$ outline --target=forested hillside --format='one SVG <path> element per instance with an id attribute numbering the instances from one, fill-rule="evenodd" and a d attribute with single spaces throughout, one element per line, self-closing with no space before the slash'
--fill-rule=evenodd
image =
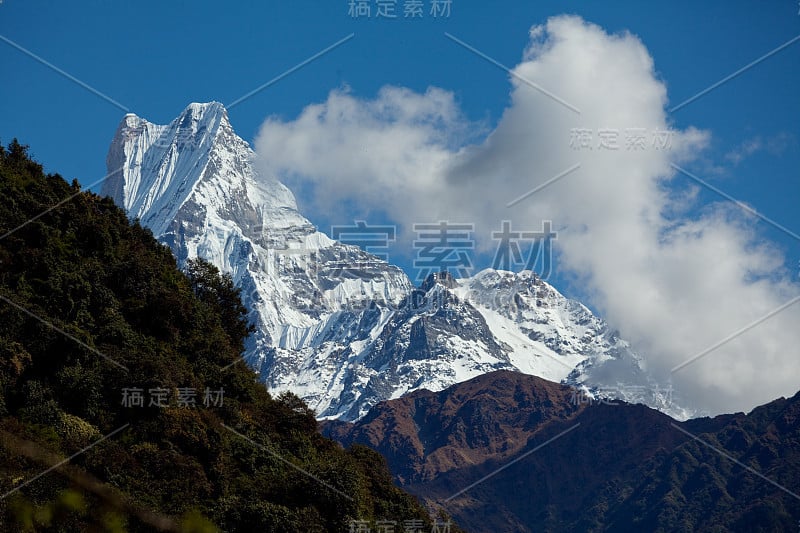
<path id="1" fill-rule="evenodd" d="M 249 328 L 234 284 L 208 263 L 193 262 L 186 275 L 179 270 L 168 248 L 158 243 L 148 230 L 130 221 L 111 200 L 85 191 L 56 175 L 45 175 L 41 166 L 30 158 L 26 148 L 15 141 L 0 150 L 0 494 L 0 520 L 3 531 L 347 531 L 353 520 L 419 521 L 429 532 L 432 521 L 417 501 L 394 486 L 382 456 L 361 446 L 345 451 L 318 433 L 313 413 L 291 393 L 273 398 L 239 359 Z M 74 458 L 37 478 L 41 473 L 74 454 Z"/>

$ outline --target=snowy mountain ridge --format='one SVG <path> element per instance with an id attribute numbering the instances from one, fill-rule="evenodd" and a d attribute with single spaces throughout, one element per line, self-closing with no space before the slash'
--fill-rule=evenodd
<path id="1" fill-rule="evenodd" d="M 590 400 L 600 394 L 645 403 L 681 418 L 687 415 L 654 391 L 638 356 L 606 324 L 578 302 L 569 300 L 531 271 L 515 273 L 487 269 L 470 278 L 456 280 L 444 273 L 431 276 L 416 289 L 402 270 L 354 246 L 340 243 L 319 232 L 298 210 L 293 193 L 274 177 L 257 175 L 252 148 L 234 133 L 222 104 L 191 104 L 169 125 L 156 125 L 129 113 L 123 118 L 106 157 L 110 175 L 102 190 L 172 249 L 180 263 L 191 257 L 202 257 L 233 277 L 257 330 L 247 342 L 245 359 L 271 391 L 291 390 L 306 400 L 320 418 L 359 419 L 376 403 L 422 388 L 436 391 L 496 369 L 514 370 L 556 381 L 565 381 L 583 389 Z M 612 377 L 629 385 L 624 389 L 609 381 Z"/>

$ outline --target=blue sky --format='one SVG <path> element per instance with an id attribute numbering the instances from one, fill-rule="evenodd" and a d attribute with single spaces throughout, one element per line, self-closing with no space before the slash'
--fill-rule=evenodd
<path id="1" fill-rule="evenodd" d="M 470 120 L 496 124 L 509 102 L 509 75 L 445 37 L 447 31 L 511 68 L 518 63 L 528 40 L 528 29 L 554 15 L 572 12 L 612 33 L 628 30 L 640 38 L 654 59 L 658 76 L 666 85 L 671 106 L 680 103 L 800 34 L 800 7 L 796 1 L 671 3 L 509 1 L 501 3 L 453 0 L 449 17 L 430 17 L 430 0 L 425 0 L 423 19 L 384 19 L 368 18 L 349 18 L 347 0 L 221 3 L 217 2 L 97 2 L 51 3 L 5 0 L 0 5 L 0 35 L 35 54 L 148 120 L 158 123 L 170 122 L 191 100 L 231 102 L 348 35 L 355 34 L 349 41 L 230 109 L 230 118 L 239 135 L 252 142 L 266 116 L 292 121 L 308 104 L 324 101 L 331 90 L 348 85 L 353 96 L 370 99 L 385 85 L 403 86 L 422 93 L 431 85 L 453 92 L 460 107 Z M 800 42 L 796 42 L 668 116 L 677 129 L 692 126 L 713 132 L 710 148 L 684 168 L 794 232 L 800 234 L 800 72 Z M 107 146 L 125 111 L 31 58 L 7 42 L 0 42 L 0 56 L 5 74 L 0 90 L 0 139 L 5 143 L 15 136 L 28 145 L 47 169 L 88 184 L 104 176 Z M 765 222 L 758 222 L 758 234 L 784 248 L 787 266 L 800 276 L 800 247 L 795 239 Z M 326 232 L 331 223 L 345 223 L 357 213 L 302 211 Z M 556 276 L 553 283 L 578 296 L 581 289 Z M 720 199 L 716 192 L 701 190 L 702 204 Z M 408 268 L 408 258 L 399 255 L 396 260 Z"/>

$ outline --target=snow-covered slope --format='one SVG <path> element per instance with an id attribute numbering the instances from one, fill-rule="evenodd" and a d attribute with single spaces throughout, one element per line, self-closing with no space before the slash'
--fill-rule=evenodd
<path id="1" fill-rule="evenodd" d="M 193 104 L 167 126 L 155 125 L 131 114 L 125 116 L 117 131 L 108 154 L 107 165 L 112 176 L 105 182 L 104 191 L 171 248 L 180 262 L 192 257 L 202 257 L 233 276 L 235 283 L 243 289 L 243 297 L 258 328 L 249 345 L 248 361 L 256 365 L 269 347 L 278 346 L 293 349 L 303 342 L 309 342 L 325 317 L 348 305 L 348 299 L 398 302 L 412 287 L 402 271 L 354 247 L 337 243 L 315 229 L 311 223 L 298 212 L 294 196 L 283 184 L 271 179 L 255 179 L 253 153 L 248 144 L 234 133 L 223 106 L 219 103 Z M 359 264 L 361 277 L 355 279 L 348 270 L 339 267 L 343 264 Z"/>
<path id="2" fill-rule="evenodd" d="M 360 249 L 328 238 L 299 213 L 292 192 L 271 176 L 256 176 L 253 150 L 233 131 L 224 108 L 220 103 L 190 104 L 179 117 L 162 127 L 131 114 L 124 116 L 106 158 L 110 176 L 103 190 L 171 248 L 180 262 L 199 255 L 230 275 L 243 290 L 243 300 L 258 331 L 248 340 L 245 358 L 271 391 L 291 390 L 303 397 L 321 418 L 358 419 L 375 403 L 421 388 L 439 390 L 495 369 L 515 370 L 583 387 L 589 396 L 605 395 L 631 399 L 630 384 L 649 384 L 640 362 L 629 346 L 580 303 L 570 301 L 531 272 L 513 273 L 488 269 L 469 279 L 455 280 L 448 275 L 432 275 L 417 289 L 401 270 Z M 646 390 L 638 400 L 678 415 L 666 401 Z M 614 392 L 611 386 L 621 379 L 630 386 Z"/>

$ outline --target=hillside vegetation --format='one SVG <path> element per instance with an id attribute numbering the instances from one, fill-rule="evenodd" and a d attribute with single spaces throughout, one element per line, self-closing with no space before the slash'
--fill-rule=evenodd
<path id="1" fill-rule="evenodd" d="M 112 202 L 66 182 L 60 175 L 47 175 L 18 142 L 0 148 L 0 494 L 0 529 L 7 531 L 348 531 L 352 520 L 418 520 L 430 532 L 431 519 L 415 499 L 394 486 L 382 456 L 359 445 L 347 451 L 319 434 L 313 413 L 294 395 L 271 396 L 239 358 L 250 329 L 236 287 L 212 265 L 197 260 L 182 274 L 170 252 Z M 44 470 L 88 447 L 63 465 L 37 478 Z M 152 399 L 162 393 L 161 407 Z"/>

